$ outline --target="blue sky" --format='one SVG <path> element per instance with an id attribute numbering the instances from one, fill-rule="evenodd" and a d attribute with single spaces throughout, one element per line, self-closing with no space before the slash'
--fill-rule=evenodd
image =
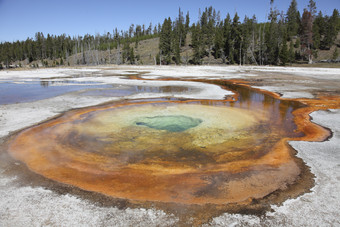
<path id="1" fill-rule="evenodd" d="M 250 17 L 255 14 L 259 21 L 264 21 L 268 12 L 270 7 L 269 0 L 171 0 L 167 1 L 155 0 L 121 0 L 117 1 L 113 0 L 96 0 L 94 1 L 82 0 L 0 0 L 0 42 L 9 41 L 24 40 L 28 37 L 33 37 L 36 32 L 43 32 L 45 36 L 47 33 L 59 35 L 64 33 L 71 36 L 78 35 L 112 32 L 115 27 L 119 29 L 127 30 L 132 23 L 137 24 L 145 24 L 147 28 L 152 21 L 153 25 L 163 22 L 164 18 L 169 16 L 173 19 L 177 18 L 179 6 L 185 14 L 189 10 L 191 22 L 197 21 L 199 8 L 203 9 L 206 7 L 212 6 L 221 12 L 221 18 L 225 18 L 226 14 L 230 13 L 232 17 L 237 11 L 242 21 L 246 14 Z M 328 15 L 332 14 L 334 8 L 340 9 L 340 0 L 316 0 L 317 9 Z M 274 5 L 281 11 L 287 12 L 291 0 L 275 0 Z M 298 4 L 298 8 L 301 12 L 308 4 L 308 0 L 297 0 Z"/>

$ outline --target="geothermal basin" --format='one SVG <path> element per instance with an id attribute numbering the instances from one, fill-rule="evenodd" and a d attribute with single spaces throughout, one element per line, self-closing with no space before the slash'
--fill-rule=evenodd
<path id="1" fill-rule="evenodd" d="M 237 95 L 238 101 L 229 100 L 185 101 L 160 101 L 144 100 L 140 102 L 125 101 L 70 111 L 54 119 L 23 131 L 11 139 L 8 148 L 10 154 L 27 165 L 29 169 L 52 180 L 76 186 L 86 190 L 102 193 L 109 196 L 135 201 L 170 202 L 189 204 L 218 204 L 243 203 L 262 198 L 277 190 L 283 190 L 298 180 L 301 170 L 284 141 L 286 137 L 301 137 L 303 133 L 297 132 L 292 112 L 303 105 L 292 101 L 281 101 L 270 96 L 250 89 L 229 85 Z"/>
<path id="2" fill-rule="evenodd" d="M 48 96 L 32 93 L 28 101 L 19 102 L 14 98 L 7 98 L 4 104 L 6 121 L 0 122 L 5 130 L 27 127 L 6 137 L 2 149 L 10 157 L 0 163 L 3 176 L 15 176 L 20 185 L 31 185 L 58 193 L 62 192 L 100 206 L 120 207 L 124 209 L 154 209 L 164 211 L 168 215 L 176 214 L 170 223 L 184 224 L 195 224 L 225 222 L 226 213 L 240 213 L 248 215 L 262 215 L 289 199 L 307 195 L 314 186 L 315 177 L 303 160 L 295 156 L 297 151 L 288 144 L 297 144 L 301 141 L 323 141 L 332 135 L 329 130 L 312 123 L 309 116 L 313 111 L 339 108 L 339 99 L 328 90 L 323 94 L 315 93 L 317 98 L 284 99 L 275 93 L 260 89 L 261 80 L 228 80 L 221 78 L 162 78 L 144 76 L 144 72 L 120 78 L 108 75 L 94 75 L 83 78 L 66 78 L 76 82 L 57 85 L 64 89 Z M 32 111 L 21 125 L 11 123 L 10 113 L 29 111 L 32 100 L 34 104 Z M 36 107 L 42 116 L 33 118 Z M 43 79 L 50 81 L 64 80 L 55 77 Z M 3 214 L 3 223 L 11 223 Z M 287 92 L 283 94 L 295 95 L 301 93 Z M 307 97 L 311 96 L 306 92 L 301 94 Z"/>

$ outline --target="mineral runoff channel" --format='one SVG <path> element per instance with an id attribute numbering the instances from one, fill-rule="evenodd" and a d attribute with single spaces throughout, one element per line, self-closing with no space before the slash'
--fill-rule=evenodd
<path id="1" fill-rule="evenodd" d="M 55 118 L 23 130 L 9 137 L 5 144 L 6 149 L 12 158 L 25 164 L 30 171 L 30 181 L 42 184 L 41 176 L 53 184 L 48 184 L 51 189 L 64 190 L 68 193 L 75 193 L 88 199 L 112 205 L 120 204 L 120 207 L 155 207 L 177 215 L 184 219 L 194 218 L 196 224 L 202 223 L 224 212 L 261 214 L 270 208 L 270 204 L 277 204 L 306 192 L 314 185 L 313 176 L 303 161 L 295 156 L 295 151 L 286 143 L 291 140 L 322 141 L 330 137 L 330 131 L 310 122 L 309 113 L 320 109 L 339 108 L 339 97 L 317 97 L 319 99 L 283 100 L 276 94 L 255 89 L 243 81 L 201 81 L 200 82 L 212 83 L 233 91 L 235 95 L 224 100 L 147 100 L 114 102 L 86 108 L 71 110 Z M 23 177 L 27 170 L 22 170 Z"/>

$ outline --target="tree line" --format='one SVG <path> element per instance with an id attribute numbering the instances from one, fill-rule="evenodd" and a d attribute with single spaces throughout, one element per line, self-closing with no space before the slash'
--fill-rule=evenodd
<path id="1" fill-rule="evenodd" d="M 321 11 L 317 13 L 315 0 L 310 0 L 308 5 L 301 14 L 298 10 L 296 0 L 292 0 L 286 12 L 279 11 L 274 6 L 274 0 L 270 0 L 271 6 L 267 22 L 259 23 L 255 15 L 251 17 L 245 16 L 242 23 L 236 12 L 233 17 L 228 13 L 225 18 L 221 18 L 220 12 L 210 7 L 199 13 L 199 19 L 190 25 L 189 11 L 185 17 L 180 8 L 177 19 L 166 18 L 163 23 L 153 27 L 151 22 L 149 26 L 132 24 L 127 31 L 118 31 L 117 27 L 112 33 L 71 37 L 64 34 L 59 36 L 37 32 L 34 38 L 28 38 L 24 41 L 8 42 L 0 43 L 0 62 L 7 67 L 17 61 L 28 61 L 28 63 L 39 60 L 45 66 L 66 65 L 71 57 L 73 64 L 134 64 L 139 60 L 139 56 L 135 54 L 135 49 L 142 40 L 159 37 L 159 52 L 155 58 L 156 64 L 198 64 L 209 63 L 217 59 L 226 64 L 282 65 L 299 61 L 307 61 L 312 62 L 313 57 L 317 57 L 318 51 L 330 49 L 334 43 L 340 30 L 340 19 L 338 10 L 334 9 L 332 15 L 324 15 Z M 186 46 L 189 46 L 192 51 L 188 53 Z M 53 60 L 52 65 L 46 60 Z"/>
<path id="2" fill-rule="evenodd" d="M 114 29 L 112 34 L 109 32 L 103 35 L 98 34 L 94 35 L 87 34 L 83 36 L 79 36 L 71 37 L 64 34 L 56 36 L 48 34 L 46 36 L 41 32 L 37 32 L 34 39 L 32 38 L 28 38 L 24 41 L 8 42 L 0 43 L 0 63 L 4 64 L 4 66 L 8 67 L 14 62 L 27 60 L 29 64 L 34 61 L 40 60 L 43 66 L 48 66 L 67 65 L 72 57 L 73 64 L 83 65 L 90 64 L 95 65 L 112 63 L 116 64 L 129 63 L 134 63 L 135 59 L 133 48 L 130 48 L 131 44 L 135 44 L 137 48 L 139 41 L 157 37 L 162 25 L 154 26 L 153 28 L 151 23 L 146 29 L 145 25 L 131 25 L 128 31 Z M 114 49 L 116 50 L 118 56 L 114 56 L 116 61 L 110 58 Z M 107 52 L 108 58 L 103 56 L 103 52 Z M 49 60 L 53 60 L 52 65 L 48 65 Z"/>
<path id="3" fill-rule="evenodd" d="M 263 23 L 258 23 L 255 15 L 250 18 L 246 15 L 242 23 L 237 13 L 232 18 L 229 13 L 221 20 L 220 13 L 215 11 L 212 7 L 206 8 L 203 12 L 199 12 L 199 20 L 191 26 L 189 30 L 185 27 L 184 32 L 180 32 L 183 25 L 183 20 L 180 12 L 179 17 L 171 24 L 170 18 L 164 20 L 160 36 L 160 53 L 163 57 L 161 63 L 165 64 L 176 63 L 176 64 L 187 63 L 186 56 L 179 57 L 178 51 L 184 43 L 178 41 L 189 31 L 191 35 L 191 46 L 193 50 L 193 54 L 188 63 L 195 64 L 209 63 L 213 59 L 220 59 L 223 63 L 230 64 L 282 65 L 299 61 L 305 61 L 312 62 L 313 57 L 317 57 L 319 50 L 329 50 L 334 43 L 340 30 L 340 24 L 339 11 L 335 8 L 331 16 L 323 15 L 321 11 L 317 14 L 316 5 L 315 1 L 311 0 L 301 15 L 297 8 L 297 4 L 296 0 L 292 0 L 286 13 L 281 12 L 274 7 L 274 1 L 270 0 L 271 6 L 267 22 Z"/>

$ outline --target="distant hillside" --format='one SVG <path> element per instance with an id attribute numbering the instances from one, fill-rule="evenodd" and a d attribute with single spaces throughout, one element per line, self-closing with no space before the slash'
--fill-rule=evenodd
<path id="1" fill-rule="evenodd" d="M 142 65 L 151 65 L 160 64 L 155 60 L 159 52 L 159 38 L 152 38 L 137 42 L 138 44 L 137 49 L 135 43 L 129 45 L 132 48 L 134 48 L 136 57 L 138 55 L 138 59 L 135 64 Z M 337 59 L 339 59 L 340 53 L 340 31 L 334 43 L 329 50 L 318 50 L 317 57 L 313 59 L 314 63 L 331 63 L 334 59 L 334 54 L 337 47 L 339 55 L 338 55 Z M 186 45 L 181 48 L 181 61 L 183 65 L 189 64 L 189 60 L 193 58 L 193 48 L 191 44 L 191 34 L 189 34 L 186 39 Z M 118 49 L 114 49 L 110 51 L 97 51 L 100 58 L 104 59 L 105 64 L 117 64 L 119 63 L 117 59 L 122 53 L 118 54 Z M 44 67 L 41 60 L 37 60 L 30 62 L 26 59 L 22 61 L 16 61 L 12 63 L 13 67 L 17 66 L 26 67 Z M 76 60 L 81 58 L 81 53 L 76 55 L 72 55 L 65 59 L 63 65 L 68 66 L 74 66 L 78 65 Z M 202 60 L 202 64 L 210 64 L 214 65 L 219 64 L 224 64 L 221 58 L 217 59 L 213 56 L 205 57 Z M 48 67 L 62 66 L 60 64 L 61 58 L 53 60 L 49 59 L 44 59 L 43 61 L 47 62 Z M 88 65 L 94 65 L 97 63 L 90 58 Z M 294 51 L 298 51 L 298 48 L 294 48 Z M 301 64 L 306 62 L 300 62 Z M 130 64 L 129 62 L 124 64 Z"/>

